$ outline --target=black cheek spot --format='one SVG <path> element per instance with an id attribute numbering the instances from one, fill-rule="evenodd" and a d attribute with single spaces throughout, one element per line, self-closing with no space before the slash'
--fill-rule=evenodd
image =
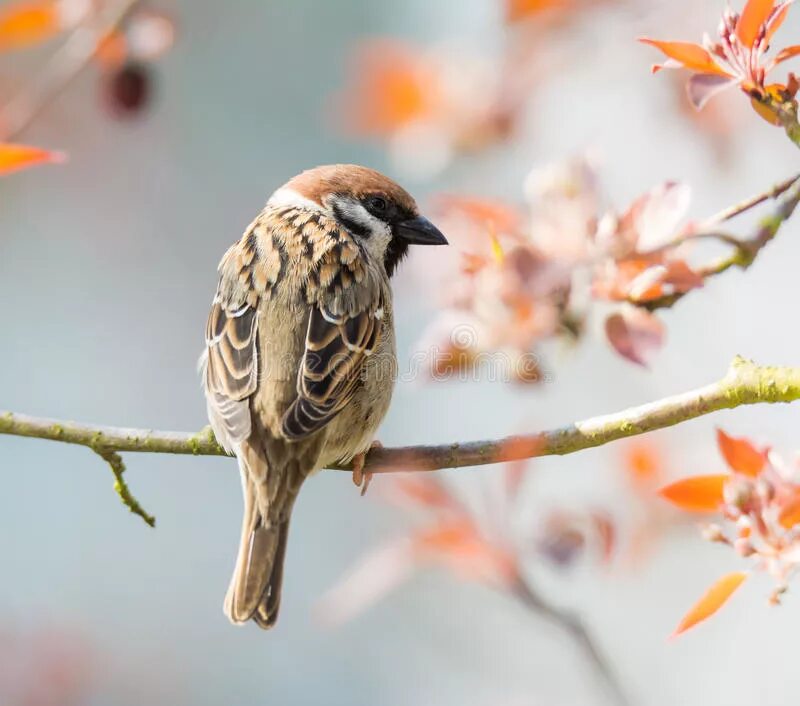
<path id="1" fill-rule="evenodd" d="M 357 222 L 346 216 L 338 204 L 335 204 L 333 208 L 335 218 L 339 224 L 352 234 L 361 238 L 368 238 L 370 234 L 369 228 L 362 224 Z"/>

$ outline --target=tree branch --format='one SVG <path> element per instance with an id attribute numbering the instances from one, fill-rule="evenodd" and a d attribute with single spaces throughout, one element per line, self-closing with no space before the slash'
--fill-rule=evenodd
<path id="1" fill-rule="evenodd" d="M 717 411 L 749 404 L 791 402 L 800 399 L 800 368 L 760 366 L 737 356 L 723 379 L 706 386 L 616 413 L 592 418 L 548 431 L 493 440 L 395 448 L 375 448 L 366 456 L 365 471 L 375 473 L 407 471 L 428 471 L 498 463 L 548 455 L 564 455 L 675 425 Z M 90 425 L 0 411 L 0 434 L 37 438 L 85 446 L 97 452 L 141 452 L 215 456 L 226 456 L 209 427 L 195 433 L 163 431 Z M 351 465 L 337 465 L 334 470 L 351 470 Z"/>
<path id="2" fill-rule="evenodd" d="M 578 648 L 606 687 L 613 702 L 619 706 L 626 706 L 630 703 L 611 666 L 579 616 L 553 605 L 527 580 L 519 576 L 512 587 L 511 592 L 526 608 L 563 630 Z"/>

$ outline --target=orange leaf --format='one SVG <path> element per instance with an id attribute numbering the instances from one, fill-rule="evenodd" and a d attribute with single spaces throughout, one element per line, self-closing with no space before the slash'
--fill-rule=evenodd
<path id="1" fill-rule="evenodd" d="M 557 10 L 561 11 L 570 9 L 575 3 L 571 0 L 506 0 L 506 18 L 507 22 L 512 23 L 518 22 L 540 14 L 549 11 Z"/>
<path id="2" fill-rule="evenodd" d="M 671 637 L 677 636 L 713 615 L 722 607 L 747 577 L 747 572 L 734 572 L 724 576 L 712 585 L 703 596 L 689 611 L 683 618 Z"/>
<path id="3" fill-rule="evenodd" d="M 663 474 L 663 465 L 659 451 L 654 444 L 648 441 L 637 441 L 631 443 L 624 452 L 624 463 L 629 478 L 636 488 L 647 486 L 651 488 Z"/>
<path id="4" fill-rule="evenodd" d="M 652 45 L 660 50 L 670 58 L 678 62 L 688 69 L 701 73 L 710 73 L 725 76 L 730 75 L 715 63 L 708 51 L 698 44 L 686 42 L 669 42 L 640 37 L 640 42 Z"/>
<path id="5" fill-rule="evenodd" d="M 779 523 L 786 529 L 791 529 L 800 522 L 800 497 L 796 497 L 781 509 L 779 516 Z"/>
<path id="6" fill-rule="evenodd" d="M 440 101 L 440 81 L 437 65 L 412 46 L 388 40 L 367 41 L 358 48 L 350 74 L 350 81 L 338 101 L 350 126 L 358 132 L 377 136 L 388 135 L 401 128 L 436 112 Z"/>
<path id="7" fill-rule="evenodd" d="M 715 512 L 723 502 L 723 487 L 729 477 L 725 475 L 704 475 L 685 478 L 668 485 L 658 490 L 660 496 L 684 510 L 695 512 Z"/>
<path id="8" fill-rule="evenodd" d="M 401 504 L 416 506 L 434 510 L 443 510 L 461 511 L 460 503 L 443 482 L 429 474 L 409 473 L 396 474 L 384 487 L 389 498 Z"/>
<path id="9" fill-rule="evenodd" d="M 774 6 L 774 0 L 748 0 L 740 16 L 736 26 L 736 33 L 743 45 L 749 48 L 753 46 L 761 28 L 769 16 Z"/>
<path id="10" fill-rule="evenodd" d="M 0 13 L 0 50 L 16 49 L 40 43 L 54 36 L 64 28 L 58 4 L 52 0 L 42 0 L 37 2 L 21 2 L 5 8 Z"/>
<path id="11" fill-rule="evenodd" d="M 445 522 L 420 531 L 415 538 L 415 544 L 418 550 L 446 554 L 458 554 L 472 549 L 480 544 L 481 537 L 474 523 L 469 519 L 459 519 L 451 522 Z"/>
<path id="12" fill-rule="evenodd" d="M 39 148 L 21 145 L 6 143 L 0 143 L 0 175 L 2 175 L 38 164 L 45 163 L 56 163 L 63 162 L 66 158 L 63 153 L 47 151 Z"/>
<path id="13" fill-rule="evenodd" d="M 517 567 L 515 557 L 503 547 L 494 545 L 481 536 L 477 528 L 471 520 L 457 520 L 452 522 L 447 522 L 419 531 L 414 538 L 414 545 L 418 558 L 437 561 L 464 578 L 474 579 L 504 584 L 509 583 L 517 573 Z"/>
<path id="14" fill-rule="evenodd" d="M 723 430 L 717 429 L 717 441 L 720 451 L 726 462 L 732 470 L 750 477 L 757 477 L 764 467 L 767 460 L 765 452 L 759 450 L 746 439 L 730 437 Z"/>
<path id="15" fill-rule="evenodd" d="M 774 60 L 774 64 L 778 64 L 800 54 L 800 45 L 793 45 L 783 49 L 775 56 Z"/>
<path id="16" fill-rule="evenodd" d="M 438 206 L 447 213 L 452 211 L 463 215 L 481 225 L 490 226 L 502 234 L 516 233 L 522 220 L 522 215 L 516 208 L 498 200 L 487 198 L 472 197 L 452 195 L 443 195 L 438 198 Z"/>

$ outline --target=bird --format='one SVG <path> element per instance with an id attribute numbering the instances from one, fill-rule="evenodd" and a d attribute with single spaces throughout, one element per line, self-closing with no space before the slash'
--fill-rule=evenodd
<path id="1" fill-rule="evenodd" d="M 423 216 L 411 195 L 391 179 L 370 168 L 348 164 L 323 165 L 298 174 L 273 193 L 262 210 L 220 260 L 218 285 L 206 325 L 205 347 L 200 364 L 209 422 L 220 445 L 238 459 L 244 502 L 241 538 L 234 571 L 224 602 L 224 612 L 233 624 L 255 623 L 265 630 L 275 626 L 280 606 L 284 563 L 291 513 L 302 484 L 313 473 L 330 465 L 353 462 L 355 482 L 365 484 L 360 472 L 378 428 L 389 407 L 397 371 L 391 279 L 411 245 L 447 245 L 447 240 L 439 229 Z"/>

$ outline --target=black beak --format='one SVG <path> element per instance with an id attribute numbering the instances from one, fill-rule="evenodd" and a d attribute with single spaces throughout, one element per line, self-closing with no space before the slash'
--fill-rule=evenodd
<path id="1" fill-rule="evenodd" d="M 430 245 L 446 245 L 448 242 L 442 233 L 426 218 L 422 216 L 417 217 L 398 223 L 395 228 L 396 235 L 400 238 L 411 244 Z"/>

